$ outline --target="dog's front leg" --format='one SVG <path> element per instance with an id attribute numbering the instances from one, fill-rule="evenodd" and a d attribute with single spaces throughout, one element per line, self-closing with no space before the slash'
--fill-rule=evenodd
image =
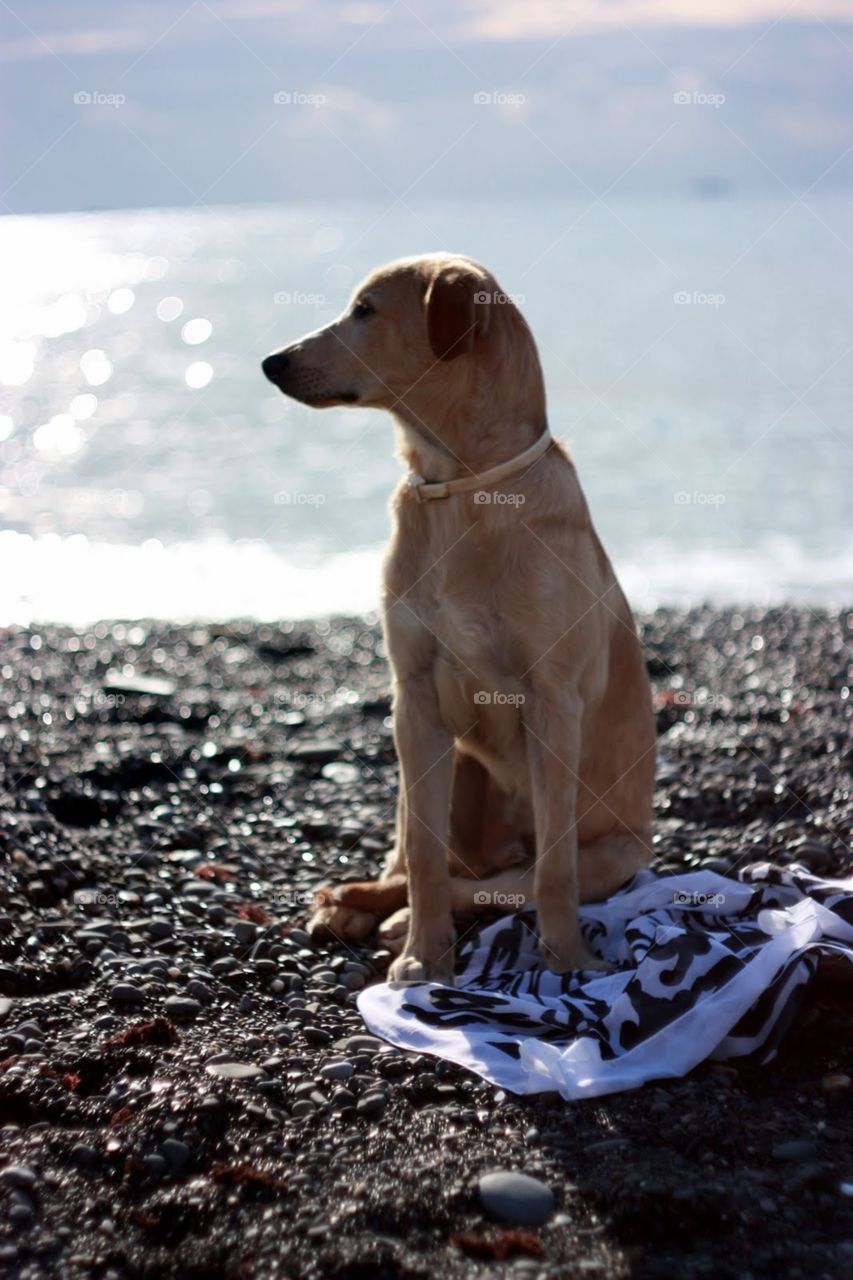
<path id="1" fill-rule="evenodd" d="M 402 953 L 389 969 L 389 980 L 398 982 L 427 981 L 453 983 L 454 939 L 448 859 L 448 846 L 453 758 L 453 739 L 440 718 L 432 677 L 418 676 L 399 680 L 395 688 L 394 731 L 400 766 L 400 801 L 404 818 L 398 825 L 404 838 L 411 913 L 407 939 Z"/>
<path id="2" fill-rule="evenodd" d="M 582 939 L 578 919 L 578 867 L 577 798 L 581 743 L 582 704 L 579 697 L 567 696 L 554 703 L 539 697 L 528 699 L 524 715 L 536 837 L 536 860 L 534 874 L 534 896 L 536 901 L 543 963 L 556 973 L 575 969 L 608 967 L 591 955 Z"/>

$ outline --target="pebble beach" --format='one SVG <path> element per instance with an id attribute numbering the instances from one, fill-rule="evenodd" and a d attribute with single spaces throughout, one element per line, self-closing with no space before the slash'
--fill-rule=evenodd
<path id="1" fill-rule="evenodd" d="M 815 983 L 772 1064 L 704 1064 L 688 1077 L 584 1103 L 510 1096 L 454 1065 L 396 1050 L 367 1034 L 354 1002 L 363 986 L 381 979 L 389 957 L 372 946 L 319 945 L 304 931 L 314 888 L 330 879 L 376 875 L 392 839 L 397 778 L 390 719 L 389 671 L 375 617 L 300 623 L 34 625 L 0 632 L 0 850 L 0 1268 L 11 1277 L 215 1280 L 526 1276 L 832 1280 L 853 1270 L 853 1020 L 847 991 L 830 974 Z M 705 868 L 731 875 L 750 862 L 798 863 L 828 879 L 853 874 L 850 665 L 853 612 L 825 608 L 662 609 L 639 618 L 660 731 L 655 865 L 664 872 Z"/>

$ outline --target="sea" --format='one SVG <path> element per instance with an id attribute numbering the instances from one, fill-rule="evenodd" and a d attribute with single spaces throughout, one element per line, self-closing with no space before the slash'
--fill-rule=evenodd
<path id="1" fill-rule="evenodd" d="M 600 534 L 635 609 L 702 603 L 820 607 L 853 601 L 853 292 L 849 285 L 853 194 L 823 189 L 799 199 L 790 193 L 579 200 L 472 200 L 133 210 L 5 217 L 0 220 L 3 277 L 0 358 L 0 624 L 151 617 L 176 619 L 291 619 L 376 610 L 390 493 L 400 473 L 390 421 L 381 412 L 354 408 L 315 411 L 284 399 L 260 374 L 262 356 L 333 319 L 370 268 L 399 256 L 444 249 L 468 254 L 487 264 L 524 312 L 538 341 L 546 379 L 551 430 L 570 445 Z"/>

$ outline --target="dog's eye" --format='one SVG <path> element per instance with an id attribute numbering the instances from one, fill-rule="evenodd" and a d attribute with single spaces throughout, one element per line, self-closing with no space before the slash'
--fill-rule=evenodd
<path id="1" fill-rule="evenodd" d="M 352 313 L 355 318 L 360 319 L 364 319 L 375 314 L 374 309 L 368 301 L 360 300 L 354 304 Z"/>

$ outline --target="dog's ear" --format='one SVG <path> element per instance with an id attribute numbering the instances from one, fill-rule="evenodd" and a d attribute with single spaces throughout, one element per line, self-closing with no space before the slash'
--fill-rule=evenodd
<path id="1" fill-rule="evenodd" d="M 474 350 L 475 336 L 485 334 L 488 326 L 488 296 L 484 291 L 484 281 L 472 272 L 456 267 L 444 267 L 433 277 L 425 296 L 428 335 L 431 349 L 437 359 L 451 360 Z"/>

